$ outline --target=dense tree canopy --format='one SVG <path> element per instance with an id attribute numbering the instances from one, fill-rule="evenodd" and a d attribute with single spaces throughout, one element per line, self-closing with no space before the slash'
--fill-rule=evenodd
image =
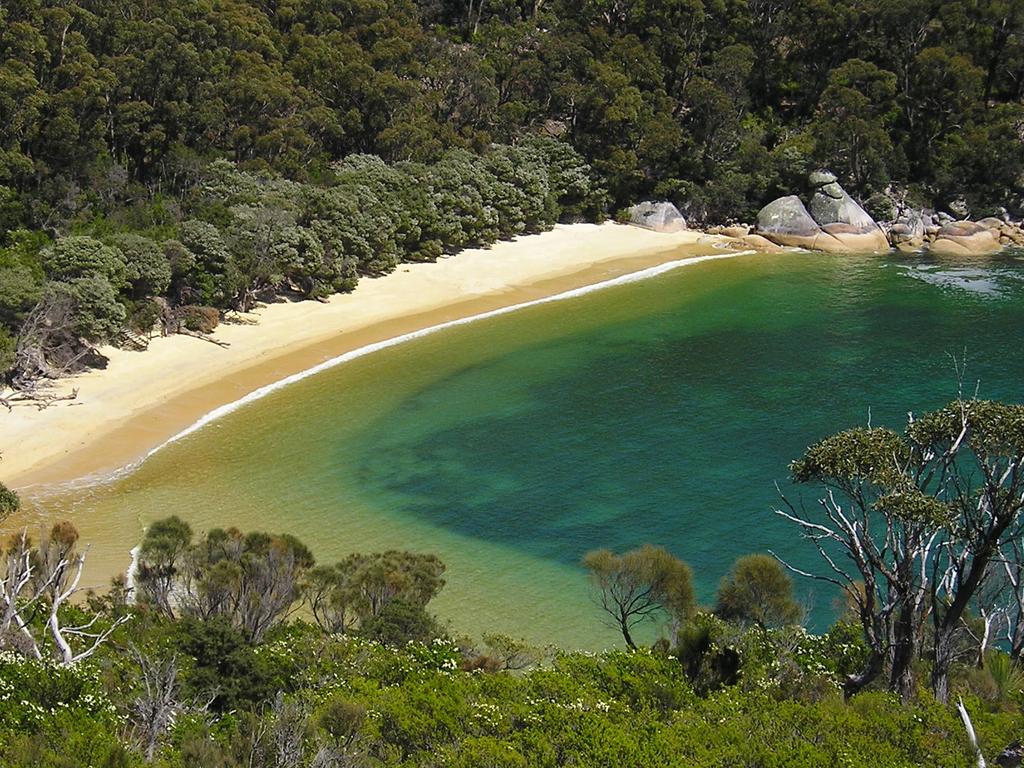
<path id="1" fill-rule="evenodd" d="M 333 0 L 327 3 L 176 0 L 166 2 L 6 2 L 0 15 L 0 371 L 19 384 L 80 366 L 85 344 L 120 340 L 125 330 L 140 344 L 157 323 L 164 333 L 181 329 L 190 306 L 248 309 L 261 297 L 285 290 L 312 299 L 352 288 L 358 276 L 386 273 L 400 261 L 434 259 L 442 252 L 548 227 L 561 218 L 594 217 L 644 196 L 675 201 L 691 221 L 747 218 L 770 198 L 796 190 L 814 165 L 832 166 L 853 195 L 865 198 L 889 185 L 923 205 L 967 207 L 974 214 L 1024 206 L 1024 9 L 1008 0 L 801 0 L 757 2 L 662 0 L 641 4 L 570 0 L 505 3 Z M 22 332 L 27 316 L 42 298 L 48 324 L 57 301 L 64 316 L 56 339 Z"/>
<path id="2" fill-rule="evenodd" d="M 571 147 L 555 139 L 534 137 L 514 146 L 492 146 L 483 154 L 451 148 L 430 165 L 406 162 L 390 164 L 373 155 L 351 155 L 329 166 L 316 184 L 289 179 L 266 169 L 242 170 L 238 164 L 220 158 L 203 167 L 169 214 L 162 201 L 147 206 L 146 218 L 159 206 L 159 222 L 149 217 L 148 225 L 128 232 L 110 215 L 71 227 L 89 232 L 48 237 L 24 230 L 7 234 L 8 245 L 0 248 L 0 375 L 16 388 L 27 388 L 40 378 L 55 378 L 88 364 L 96 344 L 112 343 L 144 345 L 153 332 L 210 332 L 223 311 L 252 309 L 256 303 L 284 293 L 296 298 L 318 299 L 353 288 L 360 275 L 380 275 L 392 271 L 400 262 L 428 260 L 468 246 L 486 246 L 501 238 L 548 229 L 563 217 L 598 216 L 606 199 L 587 165 Z"/>
<path id="3" fill-rule="evenodd" d="M 219 157 L 300 179 L 321 178 L 337 158 L 369 152 L 390 161 L 433 162 L 452 146 L 480 151 L 493 141 L 512 143 L 540 130 L 561 133 L 604 174 L 619 203 L 656 189 L 692 197 L 718 215 L 739 214 L 803 162 L 828 161 L 860 192 L 893 180 L 926 184 L 936 196 L 966 194 L 991 201 L 1019 187 L 1021 99 L 1024 94 L 1024 10 L 1008 0 L 721 2 L 669 0 L 638 4 L 566 0 L 526 3 L 311 2 L 296 0 L 270 7 L 250 2 L 111 3 L 107 0 L 81 0 L 69 3 L 7 3 L 2 13 L 0 99 L 0 185 L 4 223 L 59 229 L 75 218 L 105 213 L 111 205 L 159 197 L 165 211 L 206 162 Z M 986 153 L 970 137 L 994 139 Z M 999 174 L 968 173 L 980 163 Z"/>

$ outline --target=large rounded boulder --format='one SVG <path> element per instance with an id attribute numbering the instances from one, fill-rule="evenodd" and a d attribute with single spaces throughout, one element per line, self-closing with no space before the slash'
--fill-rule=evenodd
<path id="1" fill-rule="evenodd" d="M 813 249 L 821 233 L 820 229 L 798 196 L 790 195 L 773 201 L 760 210 L 757 216 L 756 233 L 779 245 L 799 247 Z"/>
<path id="2" fill-rule="evenodd" d="M 929 246 L 931 252 L 941 255 L 954 255 L 958 256 L 983 255 L 994 253 L 1001 249 L 1001 245 L 998 232 L 976 223 L 968 221 L 955 221 L 944 225 Z"/>
<path id="3" fill-rule="evenodd" d="M 770 203 L 759 212 L 757 219 L 757 233 L 777 244 L 838 253 L 888 250 L 889 244 L 885 234 L 865 210 L 843 190 L 832 173 L 824 169 L 810 174 L 809 182 L 815 190 L 809 212 L 799 197 L 793 195 L 780 198 Z"/>
<path id="4" fill-rule="evenodd" d="M 658 232 L 669 233 L 682 231 L 687 228 L 685 219 L 676 206 L 669 202 L 657 202 L 647 201 L 635 205 L 628 209 L 629 223 Z"/>
<path id="5" fill-rule="evenodd" d="M 851 251 L 860 250 L 875 251 L 888 249 L 889 245 L 886 235 L 874 220 L 842 187 L 831 172 L 820 170 L 810 174 L 809 181 L 814 190 L 810 203 L 810 215 L 816 223 L 825 232 Z"/>

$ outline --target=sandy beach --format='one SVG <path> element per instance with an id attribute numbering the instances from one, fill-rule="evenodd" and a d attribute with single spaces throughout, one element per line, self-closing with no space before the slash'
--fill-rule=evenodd
<path id="1" fill-rule="evenodd" d="M 78 389 L 77 398 L 42 409 L 23 404 L 0 416 L 0 480 L 16 489 L 35 484 L 62 482 L 112 471 L 134 462 L 216 408 L 238 400 L 253 391 L 349 351 L 432 326 L 553 295 L 682 258 L 715 252 L 718 239 L 690 231 L 666 234 L 611 223 L 560 225 L 550 232 L 462 252 L 434 263 L 403 265 L 386 277 L 362 280 L 353 293 L 334 296 L 328 302 L 281 302 L 259 308 L 254 314 L 225 321 L 213 334 L 226 348 L 189 336 L 155 337 L 145 353 L 108 348 L 101 351 L 110 361 L 105 369 L 93 370 L 55 384 L 56 395 Z"/>

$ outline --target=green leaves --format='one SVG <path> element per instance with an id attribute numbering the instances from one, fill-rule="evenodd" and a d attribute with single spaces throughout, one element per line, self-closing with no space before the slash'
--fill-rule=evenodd
<path id="1" fill-rule="evenodd" d="M 41 252 L 41 262 L 51 280 L 68 280 L 76 278 L 105 278 L 113 288 L 119 288 L 125 283 L 126 267 L 123 254 L 117 249 L 90 237 L 80 236 L 73 236 L 59 239 Z"/>
<path id="2" fill-rule="evenodd" d="M 923 525 L 930 529 L 944 528 L 951 525 L 956 519 L 956 510 L 952 505 L 926 494 L 918 488 L 911 487 L 886 493 L 873 502 L 872 508 L 886 516 L 891 516 L 906 523 Z"/>
<path id="3" fill-rule="evenodd" d="M 582 563 L 589 572 L 598 594 L 600 606 L 622 633 L 627 645 L 635 650 L 636 645 L 631 635 L 631 629 L 641 622 L 664 615 L 678 621 L 687 618 L 696 607 L 690 567 L 663 548 L 646 544 L 641 547 L 618 555 L 606 549 L 596 550 L 586 554 Z"/>
<path id="4" fill-rule="evenodd" d="M 66 301 L 71 305 L 70 329 L 74 335 L 90 343 L 101 343 L 108 340 L 123 328 L 126 317 L 126 311 L 111 283 L 103 277 L 92 276 L 73 278 L 66 282 L 53 282 L 47 285 L 46 293 L 50 300 L 58 302 Z"/>
<path id="5" fill-rule="evenodd" d="M 20 500 L 18 494 L 0 483 L 0 521 L 5 519 L 20 508 Z"/>
<path id="6" fill-rule="evenodd" d="M 802 609 L 793 596 L 792 581 L 779 562 L 771 556 L 762 554 L 753 554 L 740 558 L 735 562 L 729 575 L 723 579 L 718 589 L 716 613 L 724 619 L 753 623 L 764 629 L 797 623 L 802 615 Z"/>
<path id="7" fill-rule="evenodd" d="M 934 450 L 942 450 L 956 441 L 963 431 L 967 443 L 975 452 L 987 457 L 1024 458 L 1024 405 L 1008 404 L 993 401 L 971 400 L 954 402 L 942 409 L 916 418 L 908 428 L 908 437 L 919 445 Z"/>
<path id="8" fill-rule="evenodd" d="M 909 448 L 898 433 L 884 428 L 857 428 L 839 432 L 811 446 L 802 458 L 792 463 L 790 469 L 796 482 L 864 481 L 883 486 L 898 482 L 904 466 L 910 455 Z"/>

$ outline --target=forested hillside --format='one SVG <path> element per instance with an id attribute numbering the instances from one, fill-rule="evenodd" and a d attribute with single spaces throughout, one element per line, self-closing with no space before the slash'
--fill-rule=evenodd
<path id="1" fill-rule="evenodd" d="M 475 3 L 379 1 L 265 2 L 186 0 L 154 2 L 5 2 L 0 47 L 4 61 L 0 86 L 0 183 L 8 186 L 4 228 L 26 225 L 56 231 L 118 205 L 182 192 L 210 159 L 219 157 L 302 180 L 322 179 L 333 161 L 352 153 L 374 153 L 389 161 L 433 162 L 454 145 L 482 152 L 491 142 L 512 143 L 537 130 L 560 134 L 594 164 L 619 205 L 650 193 L 668 196 L 712 217 L 741 215 L 777 189 L 790 189 L 815 164 L 828 165 L 857 193 L 871 192 L 891 179 L 927 185 L 941 200 L 966 195 L 998 202 L 1019 186 L 1024 59 L 1024 10 L 1013 0 L 658 0 L 649 3 L 567 0 Z"/>
<path id="2" fill-rule="evenodd" d="M 0 368 L 17 387 L 67 370 L 87 357 L 91 343 L 119 340 L 124 329 L 148 332 L 161 317 L 164 331 L 208 328 L 217 313 L 284 290 L 314 297 L 349 288 L 359 274 L 379 274 L 397 263 L 546 227 L 560 218 L 597 217 L 645 196 L 671 199 L 695 222 L 749 217 L 764 202 L 800 188 L 810 168 L 831 167 L 850 192 L 866 200 L 890 184 L 921 203 L 984 215 L 999 206 L 1020 210 L 1024 169 L 1024 5 L 1013 0 L 720 0 L 459 2 L 347 1 L 13 2 L 0 7 Z M 57 338 L 39 338 L 40 328 L 62 329 Z"/>

